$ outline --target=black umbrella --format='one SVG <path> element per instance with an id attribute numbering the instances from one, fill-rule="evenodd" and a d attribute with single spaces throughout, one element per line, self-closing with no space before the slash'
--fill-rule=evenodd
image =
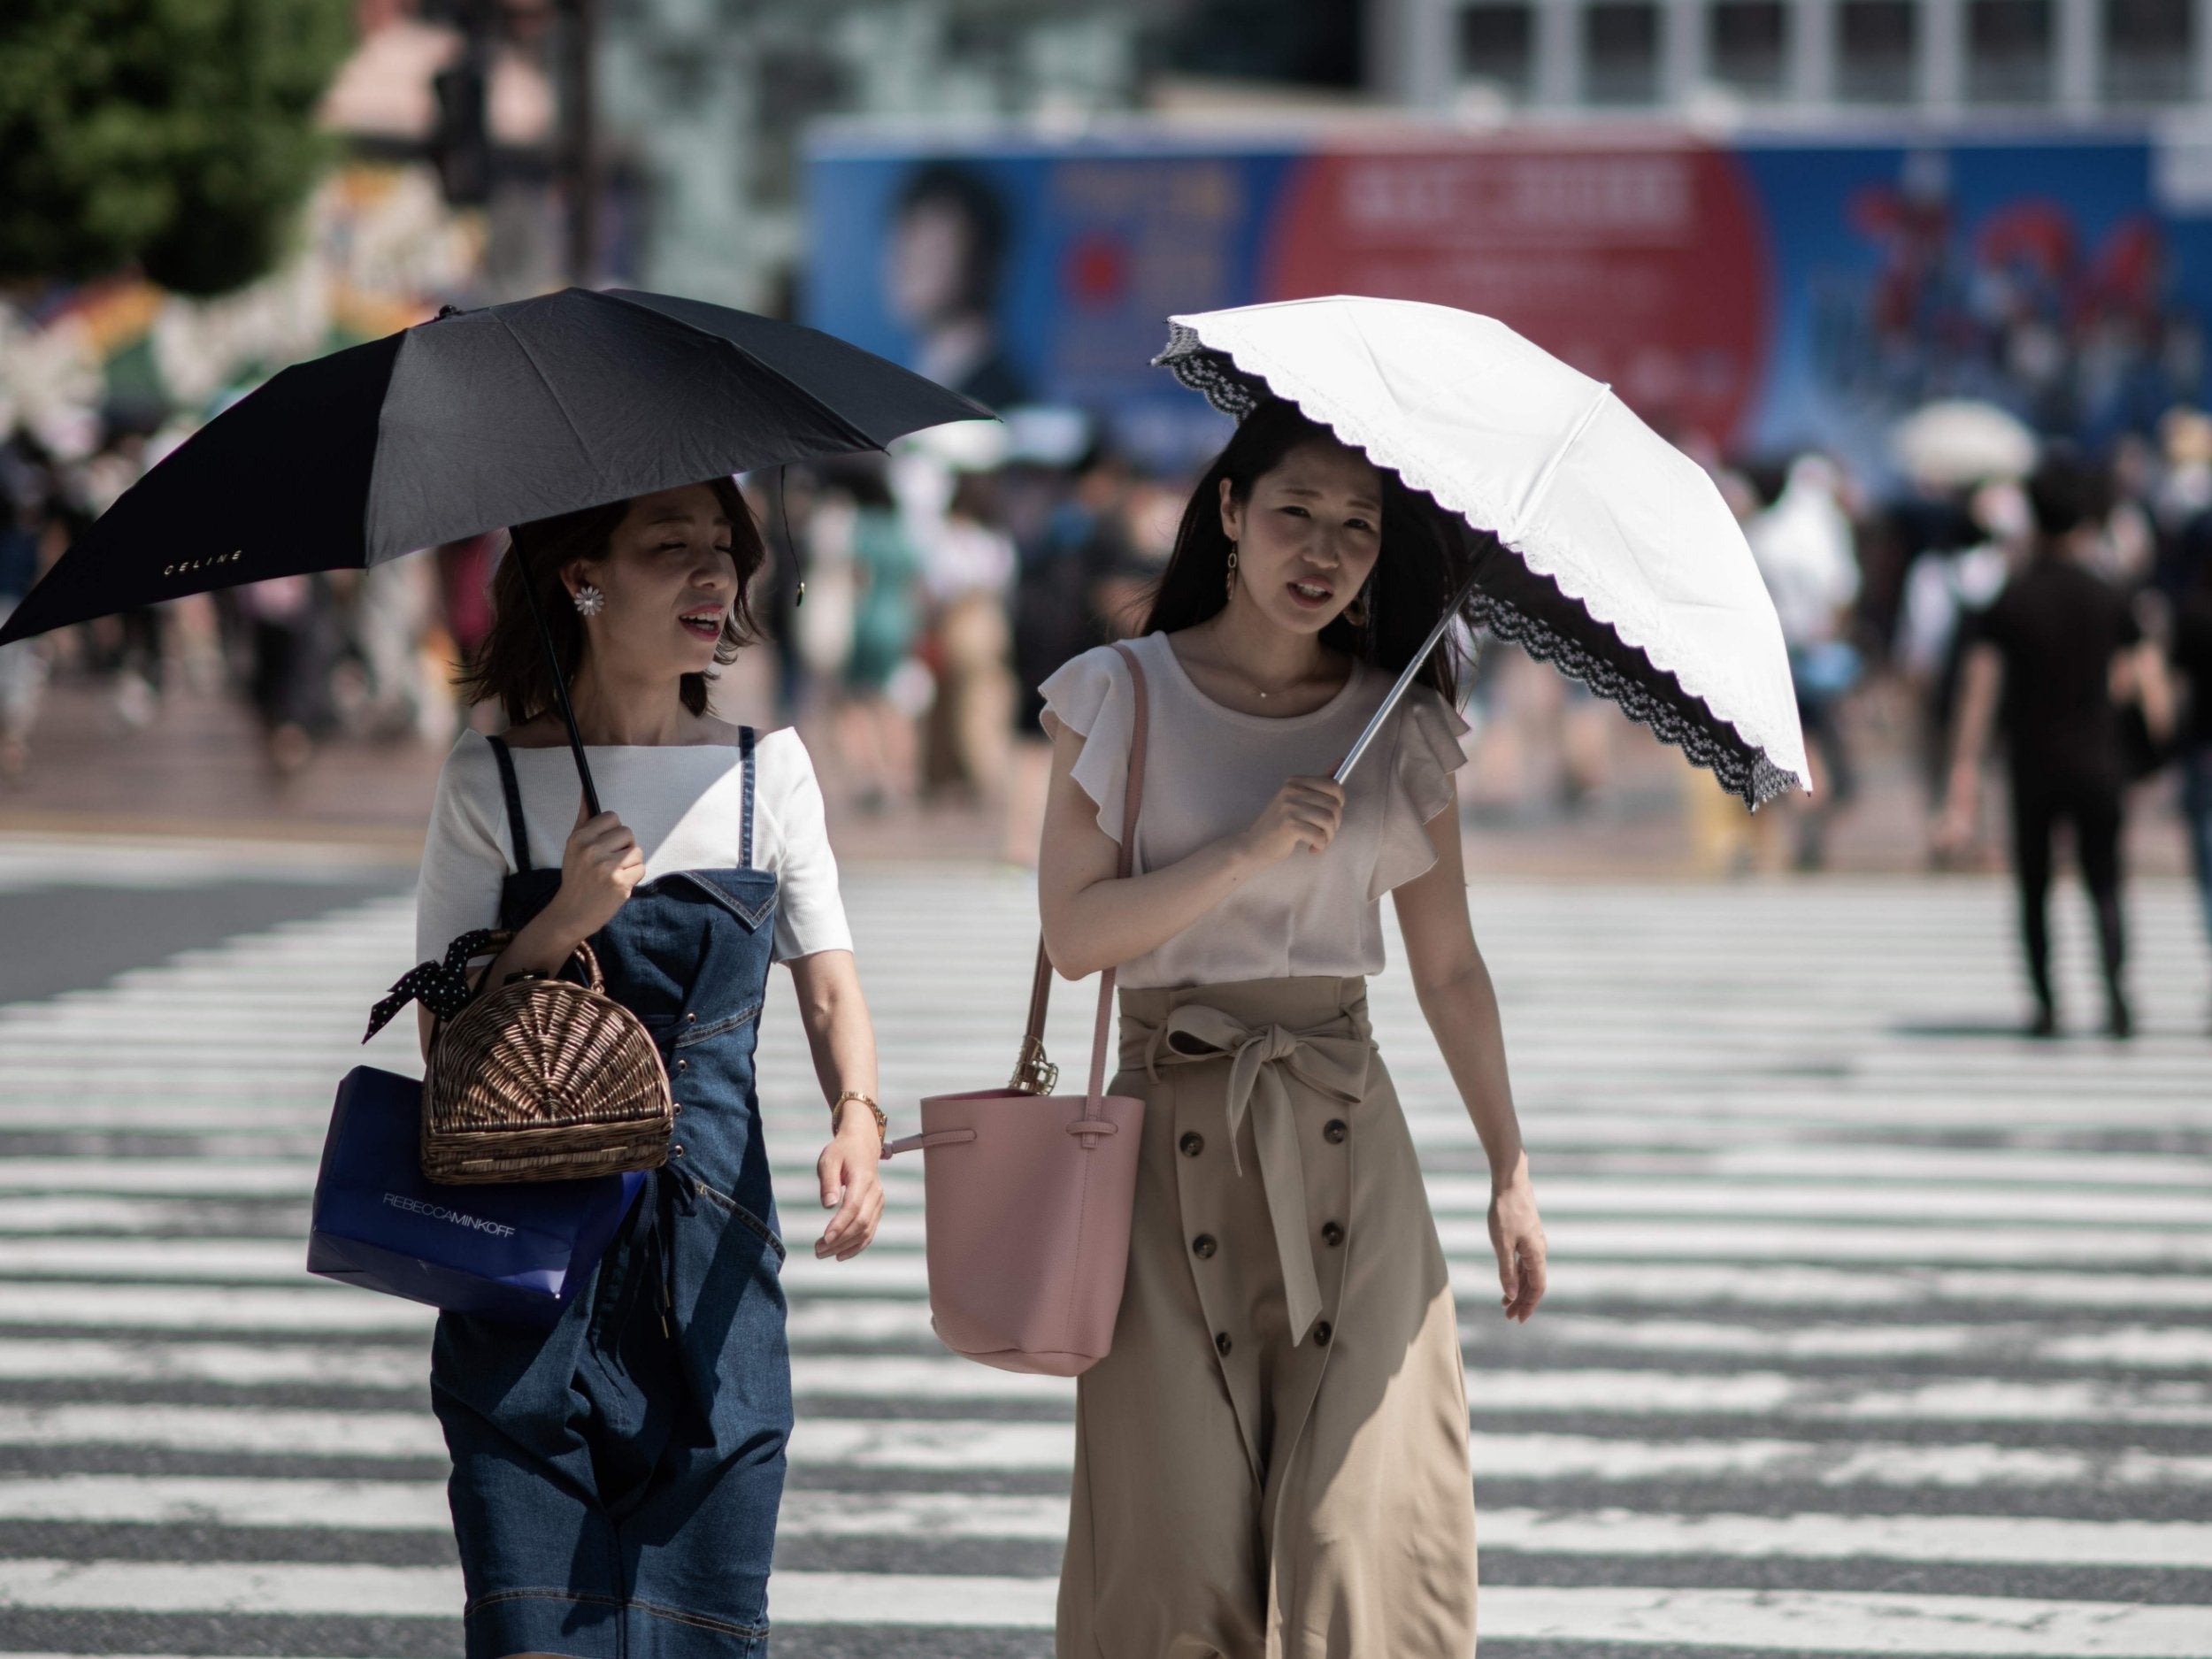
<path id="1" fill-rule="evenodd" d="M 992 417 L 984 407 L 828 334 L 702 302 L 643 292 L 571 290 L 464 312 L 286 369 L 206 426 L 124 494 L 27 595 L 0 631 L 0 644 L 127 609 L 268 578 L 375 565 L 419 549 L 609 502 L 772 465 L 881 449 L 896 436 L 949 421 Z M 599 809 L 557 664 L 554 680 L 591 810 Z"/>

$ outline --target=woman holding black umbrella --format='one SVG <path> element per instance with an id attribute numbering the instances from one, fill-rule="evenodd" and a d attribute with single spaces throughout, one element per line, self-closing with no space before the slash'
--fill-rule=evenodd
<path id="1" fill-rule="evenodd" d="M 549 1334 L 458 1313 L 440 1321 L 434 1396 L 456 1462 L 450 1491 L 464 1561 L 469 1659 L 528 1653 L 756 1655 L 766 1643 L 765 1589 L 791 1411 L 775 1219 L 754 1090 L 754 1038 L 770 962 L 790 964 L 833 1130 L 818 1167 L 832 1219 L 815 1249 L 846 1259 L 871 1241 L 880 1207 L 873 1039 L 854 970 L 811 764 L 795 734 L 755 735 L 708 716 L 709 680 L 750 636 L 761 540 L 731 473 L 878 449 L 907 432 L 989 411 L 829 335 L 673 296 L 572 289 L 442 319 L 283 371 L 199 432 L 116 502 L 0 626 L 0 645 L 93 617 L 248 581 L 380 565 L 415 550 L 516 526 L 469 689 L 503 703 L 513 729 L 500 745 L 468 733 L 448 761 L 426 847 L 419 926 L 432 955 L 495 918 L 518 932 L 487 977 L 557 970 L 588 937 L 615 997 L 641 1017 L 664 1056 L 678 1112 L 670 1145 L 611 1247 Z M 380 1020 L 435 979 L 434 963 L 380 1005 Z M 450 1307 L 483 1304 L 412 1284 L 376 1286 Z M 596 777 L 620 814 L 601 812 Z"/>
<path id="2" fill-rule="evenodd" d="M 873 1035 L 856 975 L 812 765 L 795 732 L 756 736 L 708 713 L 710 679 L 753 635 L 749 584 L 763 563 L 762 541 L 736 487 L 723 478 L 518 526 L 495 582 L 495 620 L 466 683 L 474 698 L 499 701 L 513 725 L 504 741 L 465 733 L 445 765 L 426 847 L 417 926 L 425 957 L 477 927 L 517 930 L 485 979 L 557 971 L 588 938 L 617 996 L 662 1042 L 679 1113 L 669 1156 L 588 1286 L 551 1332 L 449 1311 L 441 1318 L 432 1365 L 433 1400 L 454 1460 L 449 1494 L 466 1584 L 470 1659 L 531 1653 L 750 1655 L 766 1650 L 767 1586 L 791 1416 L 777 1219 L 754 1084 L 757 1026 L 772 960 L 789 966 L 830 1115 L 831 1137 L 818 1163 L 823 1204 L 835 1211 L 814 1250 L 848 1260 L 872 1240 L 882 1206 Z M 593 816 L 582 803 L 526 582 L 548 618 L 597 786 L 614 810 Z"/>

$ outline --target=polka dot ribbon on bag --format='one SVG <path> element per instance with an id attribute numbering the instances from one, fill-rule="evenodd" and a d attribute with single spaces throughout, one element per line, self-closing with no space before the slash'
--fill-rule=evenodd
<path id="1" fill-rule="evenodd" d="M 468 933 L 452 941 L 442 962 L 426 961 L 402 977 L 372 1010 L 364 1043 L 375 1036 L 410 1001 L 417 1001 L 441 1020 L 450 1020 L 466 1006 L 474 993 L 467 975 L 467 964 L 473 958 L 504 947 L 512 935 L 499 930 L 483 929 Z"/>

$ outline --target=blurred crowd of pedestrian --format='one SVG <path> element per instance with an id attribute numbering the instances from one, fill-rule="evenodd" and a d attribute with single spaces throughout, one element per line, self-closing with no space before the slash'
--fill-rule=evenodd
<path id="1" fill-rule="evenodd" d="M 2059 1029 L 2046 911 L 2056 851 L 2067 841 L 2093 904 L 2110 1035 L 2133 1030 L 2124 980 L 2124 830 L 2131 804 L 2169 790 L 2181 812 L 2212 940 L 2212 416 L 2177 408 L 2160 421 L 2156 443 L 2129 438 L 2097 457 L 2056 444 L 1991 442 L 1986 410 L 1956 406 L 1950 446 L 1903 453 L 1905 484 L 1877 500 L 1823 454 L 1717 469 L 1777 605 L 1814 765 L 1816 794 L 1792 803 L 1797 864 L 1814 869 L 1825 860 L 1828 829 L 1858 794 L 1854 737 L 1884 723 L 1908 731 L 1927 810 L 1929 860 L 1937 867 L 2009 864 L 2019 887 L 2021 934 L 2038 1035 Z M 1989 771 L 2002 772 L 2001 792 L 1982 787 Z"/>
<path id="2" fill-rule="evenodd" d="M 342 730 L 376 736 L 452 736 L 451 622 L 484 609 L 467 576 L 439 592 L 442 558 L 326 575 L 287 577 L 137 610 L 0 649 L 0 785 L 27 772 L 42 698 L 50 677 L 59 672 L 99 687 L 118 725 L 140 729 L 159 721 L 165 703 L 180 691 L 235 692 L 257 712 L 273 769 L 286 774 L 305 766 L 319 741 Z M 9 614 L 39 574 L 139 477 L 189 434 L 188 426 L 137 424 L 117 419 L 83 455 L 64 459 L 21 431 L 0 442 L 0 618 Z"/>
<path id="3" fill-rule="evenodd" d="M 1781 619 L 1816 773 L 1816 793 L 1749 820 L 1689 771 L 1682 785 L 1707 862 L 1720 870 L 1825 864 L 1834 827 L 1857 800 L 1866 741 L 1915 754 L 1936 865 L 1989 867 L 2008 856 L 2031 889 L 2047 884 L 2052 826 L 2068 825 L 2101 916 L 2117 916 L 2119 825 L 2138 784 L 2171 772 L 2212 926 L 2212 415 L 2177 409 L 2150 442 L 2125 438 L 2104 457 L 2035 453 L 1958 423 L 1902 459 L 1901 481 L 1873 490 L 1827 454 L 1707 462 L 1742 524 Z M 850 810 L 888 816 L 943 805 L 1003 812 L 1009 856 L 1033 849 L 1047 764 L 1034 688 L 1064 660 L 1140 625 L 1149 585 L 1167 558 L 1187 480 L 1132 463 L 1074 412 L 1039 411 L 994 431 L 990 448 L 928 434 L 896 454 L 755 476 L 746 485 L 773 553 L 762 611 L 776 648 L 749 687 L 808 730 Z M 362 572 L 296 577 L 188 598 L 0 650 L 0 784 L 28 766 L 42 681 L 57 672 L 99 687 L 120 723 L 148 725 L 177 687 L 235 692 L 255 710 L 276 772 L 296 772 L 334 733 L 446 743 L 470 713 L 455 702 L 452 673 L 488 626 L 486 584 L 502 543 L 492 535 Z M 1617 712 L 1508 647 L 1484 647 L 1470 716 L 1483 738 L 1471 772 L 1471 810 L 1526 814 L 1617 810 L 1623 732 Z M 115 421 L 87 455 L 63 461 L 19 433 L 0 447 L 0 612 L 183 431 Z M 2016 824 L 2008 848 L 1976 778 L 1988 746 L 2004 749 Z M 2024 926 L 2040 1010 L 2050 1008 L 2039 906 L 2024 897 Z M 1967 708 L 1977 659 L 2001 658 L 2005 688 Z M 2106 931 L 2116 1029 L 2124 1024 L 2116 920 Z M 2041 572 L 2058 562 L 2071 572 L 2055 587 Z"/>

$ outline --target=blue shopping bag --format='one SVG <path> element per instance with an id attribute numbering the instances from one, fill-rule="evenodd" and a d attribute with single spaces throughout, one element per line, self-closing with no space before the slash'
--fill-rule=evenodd
<path id="1" fill-rule="evenodd" d="M 550 1327 L 610 1243 L 646 1180 L 642 1171 L 565 1181 L 461 1186 L 432 1184 L 419 1172 L 419 1145 L 421 1084 L 416 1079 L 362 1065 L 340 1084 L 315 1189 L 307 1268 L 310 1272 L 448 1310 Z"/>

